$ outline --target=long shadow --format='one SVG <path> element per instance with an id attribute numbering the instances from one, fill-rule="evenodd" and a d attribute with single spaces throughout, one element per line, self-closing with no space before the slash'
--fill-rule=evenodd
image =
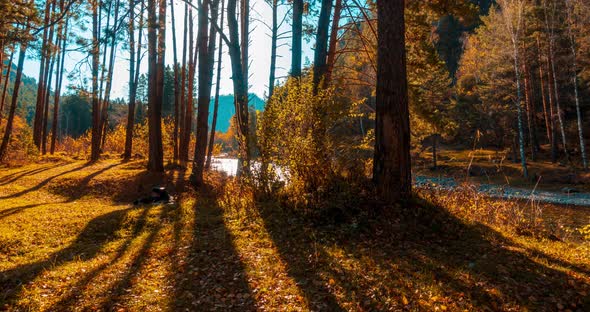
<path id="1" fill-rule="evenodd" d="M 49 308 L 48 311 L 53 311 L 62 310 L 68 306 L 72 306 L 79 298 L 83 293 L 79 290 L 82 290 L 92 282 L 99 274 L 118 262 L 129 249 L 133 241 L 142 231 L 146 230 L 147 217 L 153 206 L 145 206 L 137 208 L 142 210 L 141 214 L 133 226 L 130 234 L 118 248 L 115 255 L 111 260 L 100 265 L 87 273 L 73 285 L 68 286 L 68 292 Z M 142 249 L 138 256 L 134 259 L 130 271 L 125 273 L 125 277 L 121 279 L 117 284 L 122 284 L 121 280 L 127 280 L 131 276 L 131 272 L 137 267 L 137 263 L 144 260 L 146 250 L 150 247 L 159 228 L 157 224 L 154 228 L 149 229 L 149 237 L 146 243 L 142 244 Z M 109 303 L 115 296 L 120 293 L 120 289 L 114 285 L 107 292 L 109 297 L 106 303 Z M 162 217 L 165 208 L 162 208 Z M 118 291 L 114 293 L 115 288 Z"/>
<path id="2" fill-rule="evenodd" d="M 27 170 L 11 174 L 0 178 L 0 186 L 3 186 L 17 181 L 23 177 L 37 174 L 57 167 L 61 165 L 62 164 L 56 164 L 45 167 L 28 170 Z"/>
<path id="3" fill-rule="evenodd" d="M 28 193 L 36 191 L 40 189 L 49 183 L 56 178 L 65 175 L 79 170 L 87 166 L 87 164 L 83 164 L 85 165 L 78 166 L 74 168 L 49 177 L 42 181 L 36 185 L 28 189 L 23 190 L 13 194 L 4 196 L 1 196 L 0 199 L 3 199 L 14 198 L 22 196 Z"/>
<path id="4" fill-rule="evenodd" d="M 169 309 L 174 310 L 179 310 L 183 309 L 205 311 L 217 310 L 230 311 L 256 311 L 256 307 L 243 265 L 234 244 L 234 238 L 224 223 L 222 210 L 217 204 L 214 194 L 207 191 L 198 192 L 194 208 L 195 217 L 192 243 L 189 248 L 186 258 L 178 268 L 183 274 L 176 274 L 174 301 Z"/>
<path id="5" fill-rule="evenodd" d="M 0 221 L 6 218 L 11 215 L 16 214 L 24 210 L 37 207 L 45 204 L 43 203 L 40 203 L 36 204 L 32 204 L 15 207 L 14 207 L 0 211 Z"/>
<path id="6" fill-rule="evenodd" d="M 327 310 L 338 310 L 342 309 L 332 293 L 328 283 L 310 283 L 310 279 L 321 280 L 320 276 L 333 276 L 337 285 L 364 310 L 401 309 L 403 304 L 384 306 L 383 297 L 400 298 L 406 294 L 414 308 L 420 308 L 419 298 L 411 298 L 419 286 L 440 285 L 440 289 L 451 298 L 464 298 L 463 308 L 501 310 L 516 306 L 532 310 L 552 310 L 543 304 L 551 301 L 559 289 L 560 303 L 577 303 L 577 308 L 586 309 L 590 308 L 590 298 L 581 296 L 583 288 L 576 288 L 567 282 L 573 278 L 561 271 L 539 263 L 521 252 L 516 251 L 515 244 L 496 231 L 481 224 L 466 224 L 450 214 L 443 208 L 422 202 L 408 204 L 407 209 L 394 209 L 383 215 L 345 224 L 326 226 L 318 226 L 298 215 L 281 212 L 277 209 L 260 209 L 265 225 L 287 266 L 288 274 L 297 281 L 312 309 Z M 379 272 L 386 272 L 379 283 L 363 274 L 334 264 L 330 256 L 322 248 L 335 247 L 342 249 L 344 254 L 360 263 L 366 263 L 367 258 L 378 267 Z M 565 263 L 546 257 L 550 264 L 561 265 Z M 579 273 L 590 277 L 585 268 L 576 268 Z M 470 276 L 471 282 L 459 277 L 462 273 Z"/>
<path id="7" fill-rule="evenodd" d="M 65 248 L 51 255 L 43 260 L 23 265 L 17 267 L 0 273 L 0 307 L 8 300 L 13 300 L 17 298 L 22 290 L 23 286 L 32 281 L 45 269 L 61 265 L 76 259 L 87 260 L 96 256 L 106 243 L 108 243 L 114 236 L 116 231 L 120 229 L 127 214 L 132 208 L 114 211 L 98 217 L 90 221 L 78 236 L 75 241 Z"/>

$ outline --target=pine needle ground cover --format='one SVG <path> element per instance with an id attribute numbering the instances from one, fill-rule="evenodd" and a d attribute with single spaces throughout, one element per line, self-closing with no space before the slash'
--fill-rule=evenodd
<path id="1" fill-rule="evenodd" d="M 391 207 L 380 212 L 361 213 L 342 222 L 312 222 L 277 202 L 256 202 L 237 186 L 217 176 L 208 176 L 209 190 L 194 194 L 184 184 L 189 173 L 171 168 L 162 177 L 146 174 L 144 161 L 122 163 L 118 160 L 106 160 L 90 165 L 83 162 L 55 159 L 37 164 L 0 170 L 0 310 L 32 311 L 112 311 L 255 311 L 382 311 L 386 310 L 457 311 L 517 310 L 522 311 L 588 310 L 590 306 L 590 248 L 583 238 L 551 239 L 541 235 L 525 235 L 488 219 L 476 220 L 467 214 L 470 204 L 460 209 L 455 207 L 460 200 L 433 200 L 428 196 L 402 207 Z M 129 204 L 155 184 L 164 184 L 178 196 L 175 204 L 135 206 Z"/>

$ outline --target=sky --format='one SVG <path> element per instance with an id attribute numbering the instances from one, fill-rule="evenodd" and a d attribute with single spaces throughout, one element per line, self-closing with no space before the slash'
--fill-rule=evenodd
<path id="1" fill-rule="evenodd" d="M 263 0 L 251 0 L 251 42 L 249 51 L 250 55 L 250 70 L 249 91 L 263 98 L 267 92 L 270 67 L 271 46 L 270 29 L 261 22 L 272 23 L 272 11 L 269 5 Z M 80 85 L 83 80 L 87 78 L 88 86 L 91 81 L 90 70 L 86 52 L 69 52 L 66 56 L 65 66 L 66 74 L 62 93 L 67 93 L 65 86 L 72 85 Z M 129 52 L 121 48 L 124 43 L 119 43 L 114 69 L 112 93 L 110 98 L 127 98 L 128 92 L 129 62 Z M 291 50 L 290 46 L 291 40 L 288 33 L 289 38 L 279 41 L 276 77 L 281 78 L 287 75 L 291 64 L 290 57 Z M 222 70 L 220 88 L 220 94 L 233 94 L 233 88 L 231 80 L 231 69 L 227 46 L 224 45 L 222 63 Z M 184 3 L 180 0 L 174 0 L 176 30 L 179 53 L 178 57 L 181 62 L 182 50 Z M 170 7 L 167 9 L 166 57 L 166 64 L 173 66 L 173 53 L 172 26 L 170 14 Z M 38 80 L 40 61 L 34 57 L 26 60 L 24 68 L 24 74 Z M 309 64 L 313 58 L 312 42 L 303 41 L 303 65 Z M 288 6 L 281 6 L 279 10 L 279 23 L 288 11 Z M 147 73 L 147 53 L 143 59 L 140 72 Z M 288 19 L 279 31 L 281 33 L 290 30 L 290 22 Z M 74 29 L 74 31 L 88 35 L 88 39 L 91 39 L 91 32 Z M 80 74 L 68 76 L 68 72 L 76 73 L 75 68 L 80 68 Z M 197 32 L 197 21 L 195 16 L 194 25 L 195 41 Z M 74 48 L 73 43 L 69 44 L 68 49 Z M 146 43 L 145 36 L 142 43 Z"/>

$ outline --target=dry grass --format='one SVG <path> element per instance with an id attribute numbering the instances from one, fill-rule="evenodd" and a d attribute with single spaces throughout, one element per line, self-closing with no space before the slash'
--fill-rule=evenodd
<path id="1" fill-rule="evenodd" d="M 540 237 L 520 235 L 503 224 L 474 218 L 456 205 L 466 199 L 450 198 L 435 202 L 432 198 L 406 204 L 405 209 L 390 207 L 375 217 L 373 209 L 365 209 L 341 222 L 313 222 L 275 202 L 256 203 L 251 191 L 216 176 L 208 177 L 210 189 L 197 194 L 184 188 L 185 171 L 171 170 L 161 177 L 145 173 L 142 161 L 121 163 L 117 160 L 106 160 L 94 165 L 69 160 L 53 159 L 46 162 L 18 168 L 0 169 L 0 310 L 81 310 L 149 311 L 172 310 L 298 311 L 453 310 L 586 310 L 590 305 L 590 250 L 587 243 L 554 241 Z M 180 191 L 177 204 L 134 207 L 127 204 L 157 181 Z"/>

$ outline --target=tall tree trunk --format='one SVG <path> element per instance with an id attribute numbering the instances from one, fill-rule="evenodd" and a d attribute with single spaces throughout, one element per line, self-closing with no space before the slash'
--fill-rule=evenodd
<path id="1" fill-rule="evenodd" d="M 178 140 L 179 118 L 180 87 L 180 80 L 177 47 L 175 19 L 174 8 L 174 4 L 173 0 L 170 0 L 171 19 L 172 29 L 173 50 L 174 62 L 174 118 L 173 141 L 173 161 L 175 164 L 178 160 Z"/>
<path id="2" fill-rule="evenodd" d="M 577 68 L 577 62 L 576 43 L 575 38 L 572 31 L 573 24 L 572 15 L 569 8 L 567 9 L 568 15 L 568 35 L 570 43 L 570 47 L 572 55 L 572 81 L 574 89 L 574 95 L 576 108 L 578 132 L 580 145 L 580 149 L 582 160 L 583 167 L 585 170 L 588 169 L 588 164 L 585 146 L 585 141 L 583 131 L 582 116 L 580 108 L 579 93 L 578 87 Z"/>
<path id="3" fill-rule="evenodd" d="M 324 85 L 327 86 L 331 83 L 333 70 L 336 60 L 336 54 L 338 39 L 339 23 L 341 15 L 342 7 L 342 0 L 337 0 L 334 9 L 334 14 L 331 31 L 329 45 L 327 60 L 327 66 Z"/>
<path id="4" fill-rule="evenodd" d="M 397 1 L 377 0 L 378 22 L 378 40 L 377 49 L 378 61 L 376 99 L 376 113 L 375 146 L 373 169 L 373 179 L 380 197 L 387 202 L 393 202 L 411 197 L 410 125 L 409 120 L 408 93 L 405 42 L 404 1 Z"/>
<path id="5" fill-rule="evenodd" d="M 187 84 L 186 80 L 187 72 L 187 34 L 189 31 L 188 26 L 189 12 L 189 6 L 185 3 L 184 19 L 183 46 L 182 64 L 181 75 L 180 105 L 179 112 L 180 110 L 179 123 L 179 159 L 181 162 L 185 162 L 184 159 L 185 134 L 186 130 L 186 120 L 187 106 L 188 108 L 186 93 L 187 95 Z M 192 31 L 192 13 L 191 14 L 191 33 Z M 188 155 L 188 150 L 185 154 Z M 192 37 L 190 39 L 192 42 Z M 192 11 L 192 7 L 190 10 Z"/>
<path id="6" fill-rule="evenodd" d="M 98 0 L 94 0 L 92 4 L 93 17 L 93 31 L 92 54 L 92 128 L 91 151 L 91 162 L 94 162 L 98 160 L 100 156 L 100 118 L 99 89 L 98 91 L 99 86 L 98 81 L 100 44 L 99 41 L 99 18 L 98 9 L 99 5 Z"/>
<path id="7" fill-rule="evenodd" d="M 106 140 L 108 121 L 108 109 L 110 105 L 110 95 L 112 87 L 112 78 L 114 69 L 115 57 L 115 53 L 117 48 L 116 37 L 116 33 L 119 26 L 118 23 L 118 19 L 120 3 L 120 0 L 116 0 L 115 5 L 114 21 L 113 24 L 112 29 L 110 49 L 109 62 L 106 85 L 102 102 L 101 127 L 101 148 L 103 148 Z M 105 52 L 106 55 L 106 49 Z"/>
<path id="8" fill-rule="evenodd" d="M 4 109 L 7 91 L 11 73 L 12 71 L 12 66 L 13 58 L 15 53 L 14 48 L 11 52 L 8 62 L 8 66 L 7 67 L 6 72 L 3 83 L 2 93 L 0 101 L 0 124 L 1 124 L 3 116 Z"/>
<path id="9" fill-rule="evenodd" d="M 524 84 L 525 98 L 527 117 L 527 122 L 529 138 L 529 142 L 531 151 L 531 160 L 536 162 L 538 148 L 538 144 L 536 122 L 536 110 L 535 106 L 534 93 L 532 89 L 532 83 L 531 78 L 530 69 L 527 58 L 527 50 L 526 43 L 523 39 L 523 62 Z"/>
<path id="10" fill-rule="evenodd" d="M 203 185 L 203 174 L 205 163 L 208 134 L 208 127 L 209 107 L 211 99 L 211 91 L 212 85 L 213 69 L 215 58 L 216 31 L 211 24 L 209 37 L 207 34 L 208 22 L 208 7 L 211 6 L 211 17 L 212 23 L 217 23 L 219 4 L 219 0 L 203 0 L 199 12 L 199 35 L 200 39 L 199 46 L 199 89 L 198 104 L 197 131 L 192 174 L 191 172 L 191 182 L 195 187 L 199 187 Z"/>
<path id="11" fill-rule="evenodd" d="M 189 159 L 189 149 L 190 139 L 192 131 L 194 91 L 195 63 L 194 65 L 194 42 L 193 19 L 192 8 L 189 12 L 189 37 L 188 60 L 187 90 L 186 99 L 186 110 L 184 116 L 185 117 L 183 135 L 181 139 L 180 160 L 182 165 L 185 167 Z"/>
<path id="12" fill-rule="evenodd" d="M 241 37 L 241 53 L 242 67 L 244 83 L 248 89 L 249 85 L 249 51 L 250 17 L 250 0 L 241 0 L 241 11 L 240 9 L 241 27 L 240 31 Z"/>
<path id="13" fill-rule="evenodd" d="M 62 45 L 60 49 L 61 58 L 58 64 L 58 75 L 56 79 L 55 95 L 54 99 L 53 120 L 52 124 L 50 152 L 52 155 L 55 153 L 57 136 L 59 112 L 60 95 L 62 86 L 65 64 L 65 58 L 67 43 L 67 37 L 69 21 L 66 19 L 65 24 L 63 31 L 58 31 L 61 35 Z M 63 8 L 63 0 L 62 2 L 62 10 Z"/>
<path id="14" fill-rule="evenodd" d="M 48 65 L 48 27 L 45 27 L 49 24 L 52 1 L 46 1 L 44 13 L 44 27 L 42 40 L 41 55 L 37 93 L 35 113 L 33 124 L 33 142 L 39 150 L 41 146 L 41 135 L 43 116 L 43 101 L 45 97 L 45 81 L 44 81 L 46 69 Z"/>
<path id="15" fill-rule="evenodd" d="M 151 87 L 148 91 L 149 119 L 149 147 L 148 170 L 154 172 L 163 172 L 164 168 L 163 163 L 162 128 L 162 106 L 164 79 L 165 35 L 166 0 L 158 0 L 159 4 L 158 21 L 156 18 L 156 0 L 148 0 L 148 42 L 149 64 L 148 79 Z"/>
<path id="16" fill-rule="evenodd" d="M 50 102 L 51 88 L 53 73 L 54 68 L 57 57 L 56 53 L 52 53 L 50 57 L 51 60 L 48 73 L 47 84 L 44 103 L 43 119 L 42 126 L 41 149 L 42 155 L 45 155 L 47 151 L 46 146 L 47 148 L 48 130 L 48 122 Z M 58 39 L 55 45 L 59 47 L 60 43 Z M 50 31 L 52 34 L 53 30 Z"/>
<path id="17" fill-rule="evenodd" d="M 21 80 L 22 74 L 26 51 L 28 43 L 26 41 L 21 44 L 19 55 L 19 60 L 16 73 L 11 104 L 6 126 L 2 142 L 0 145 L 0 162 L 3 162 L 5 158 L 12 131 L 13 123 L 18 99 L 19 89 L 21 84 Z"/>
<path id="18" fill-rule="evenodd" d="M 223 41 L 221 37 L 220 37 L 218 45 L 219 45 L 218 51 L 217 62 L 216 85 L 213 115 L 208 149 L 207 158 L 205 166 L 205 170 L 210 168 L 214 146 L 216 126 L 217 120 L 219 100 L 220 86 L 222 64 L 223 46 Z M 220 25 L 224 24 L 225 1 L 221 0 L 221 21 Z"/>
<path id="19" fill-rule="evenodd" d="M 272 0 L 271 8 L 272 10 L 272 15 L 271 38 L 271 55 L 270 64 L 268 92 L 268 97 L 269 99 L 273 96 L 276 80 L 276 66 L 277 52 L 278 30 L 278 0 Z"/>
<path id="20" fill-rule="evenodd" d="M 555 113 L 557 117 L 561 134 L 563 149 L 566 159 L 569 164 L 570 161 L 569 154 L 567 150 L 566 141 L 565 129 L 561 111 L 559 93 L 559 88 L 556 71 L 555 64 L 555 53 L 554 49 L 555 41 L 554 16 L 552 16 L 551 25 L 549 22 L 546 4 L 544 1 L 544 14 L 545 20 L 546 30 L 549 34 L 549 54 L 548 56 L 551 67 L 551 71 L 553 83 L 553 87 L 555 104 Z M 555 3 L 553 9 L 553 15 L 556 11 Z"/>
<path id="21" fill-rule="evenodd" d="M 228 48 L 231 61 L 232 71 L 232 77 L 234 92 L 234 100 L 236 112 L 235 116 L 237 123 L 237 136 L 239 148 L 237 176 L 250 175 L 250 149 L 248 99 L 248 92 L 247 77 L 244 77 L 244 67 L 243 63 L 247 63 L 248 59 L 241 59 L 244 55 L 240 50 L 239 28 L 236 14 L 237 0 L 229 0 L 227 13 L 229 33 Z M 242 29 L 242 31 L 247 31 L 247 29 Z"/>
<path id="22" fill-rule="evenodd" d="M 133 134 L 134 125 L 137 87 L 135 83 L 135 75 L 136 77 L 135 68 L 136 64 L 135 43 L 135 0 L 129 0 L 129 27 L 128 25 L 129 41 L 130 58 L 129 69 L 129 103 L 126 130 L 126 135 L 124 155 L 124 160 L 128 160 L 131 158 Z M 137 57 L 138 64 L 140 56 L 138 52 Z M 141 44 L 138 44 L 138 49 L 139 47 Z M 143 12 L 139 13 L 143 15 Z M 140 36 L 141 38 L 141 31 Z"/>
<path id="23" fill-rule="evenodd" d="M 537 42 L 537 48 L 539 72 L 540 88 L 541 86 L 540 93 L 542 102 L 544 118 L 548 143 L 551 145 L 552 139 L 552 125 L 550 121 L 550 117 L 548 113 L 545 80 L 543 69 L 544 64 L 542 61 L 542 51 L 540 43 L 539 35 L 537 34 L 536 38 Z"/>
<path id="24" fill-rule="evenodd" d="M 328 36 L 330 32 L 329 28 L 332 4 L 332 0 L 322 0 L 322 2 L 318 24 L 316 38 L 316 45 L 314 54 L 313 81 L 313 93 L 317 94 L 319 89 L 322 87 L 321 84 L 325 74 L 327 72 L 327 68 Z"/>
<path id="25" fill-rule="evenodd" d="M 301 61 L 302 57 L 302 45 L 303 23 L 303 16 L 304 4 L 303 0 L 293 0 L 293 12 L 292 35 L 292 50 L 291 61 L 292 61 L 290 73 L 292 77 L 300 77 L 302 72 L 302 65 Z"/>

